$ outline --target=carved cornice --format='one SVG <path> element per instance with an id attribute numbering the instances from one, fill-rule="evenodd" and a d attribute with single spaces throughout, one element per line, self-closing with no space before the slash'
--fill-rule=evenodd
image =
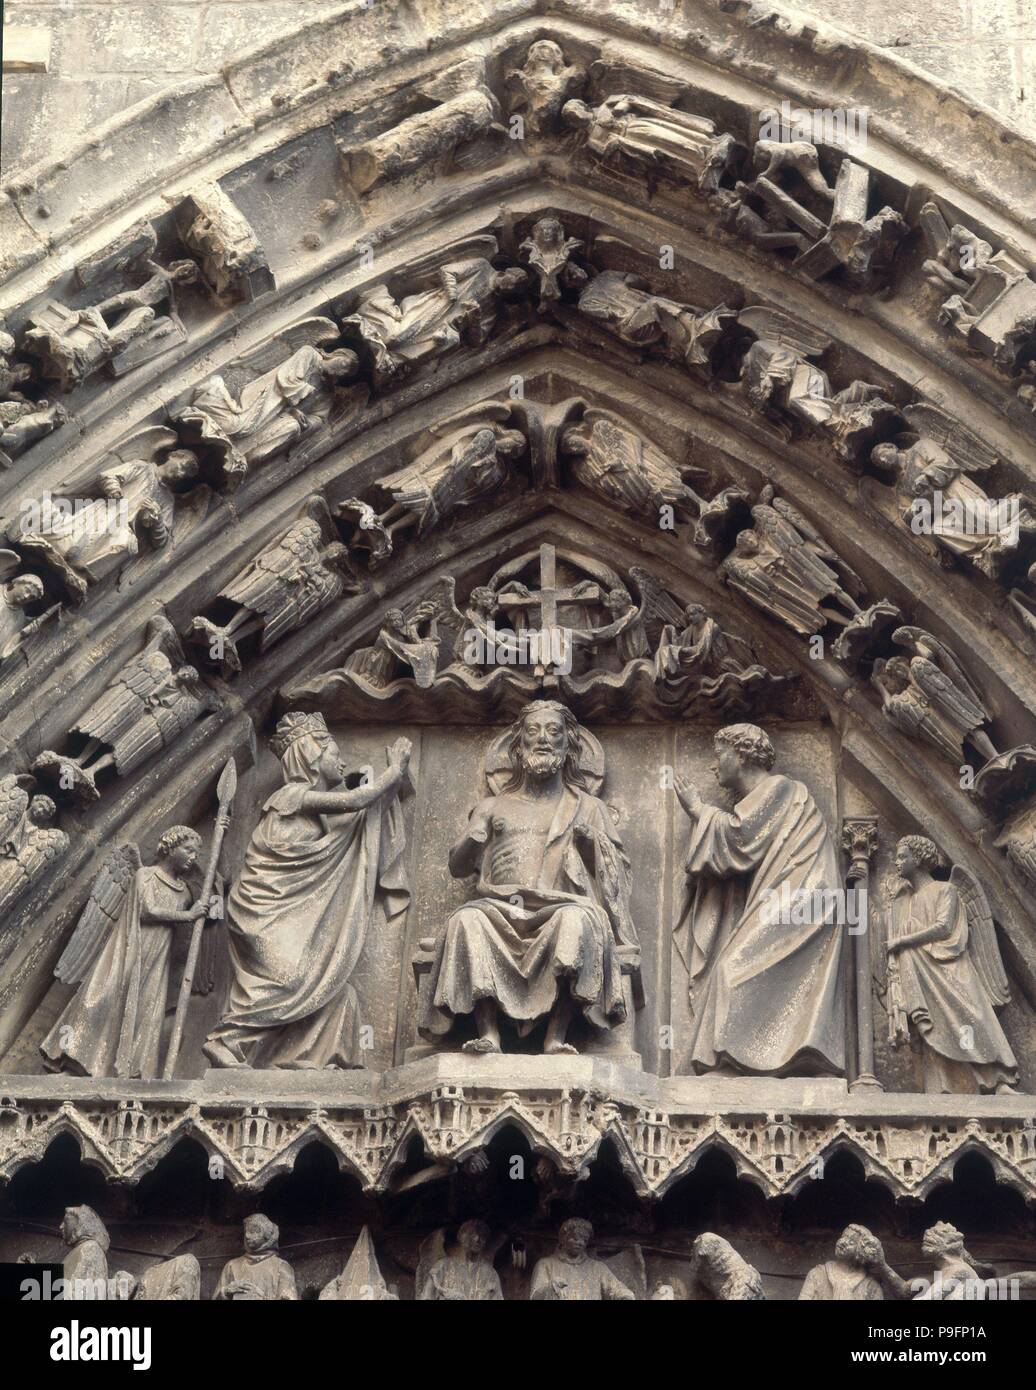
<path id="1" fill-rule="evenodd" d="M 135 1184 L 183 1140 L 194 1140 L 209 1154 L 210 1174 L 244 1190 L 262 1190 L 274 1176 L 291 1171 L 300 1152 L 313 1142 L 324 1145 L 369 1194 L 391 1193 L 416 1138 L 433 1164 L 461 1165 L 507 1127 L 518 1130 L 535 1154 L 549 1159 L 563 1178 L 578 1178 L 609 1142 L 637 1196 L 658 1200 L 692 1172 L 704 1154 L 718 1148 L 732 1159 L 738 1174 L 770 1199 L 804 1192 L 839 1152 L 850 1154 L 900 1202 L 918 1202 L 953 1177 L 955 1164 L 967 1153 L 979 1153 L 990 1163 L 997 1181 L 1036 1201 L 1036 1126 L 1024 1097 L 848 1096 L 843 1083 L 694 1081 L 638 1075 L 583 1058 L 550 1069 L 550 1059 L 499 1057 L 495 1068 L 480 1067 L 449 1055 L 381 1074 L 359 1073 L 289 1086 L 277 1074 L 241 1073 L 238 1078 L 162 1084 L 125 1082 L 5 1077 L 0 1098 L 0 1179 L 42 1160 L 51 1143 L 65 1133 L 77 1140 L 84 1162 L 115 1182 Z"/>

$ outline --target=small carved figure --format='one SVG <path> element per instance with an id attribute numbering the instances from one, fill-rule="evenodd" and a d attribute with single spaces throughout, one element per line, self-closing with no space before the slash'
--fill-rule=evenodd
<path id="1" fill-rule="evenodd" d="M 375 1249 L 368 1229 L 365 1225 L 361 1230 L 349 1258 L 340 1273 L 321 1290 L 319 1297 L 320 1301 L 398 1301 L 398 1295 L 389 1289 L 379 1267 Z"/>
<path id="2" fill-rule="evenodd" d="M 160 1050 L 167 1001 L 174 929 L 206 918 L 209 924 L 222 916 L 218 891 L 207 901 L 196 900 L 197 886 L 191 882 L 201 846 L 201 837 L 190 827 L 179 825 L 165 832 L 157 845 L 157 864 L 145 866 L 135 843 L 120 844 L 108 854 L 71 939 L 54 969 L 60 983 L 80 986 L 40 1046 L 46 1067 L 95 1077 L 152 1078 L 159 1076 Z M 210 964 L 196 976 L 196 993 L 208 993 Z"/>
<path id="3" fill-rule="evenodd" d="M 610 412 L 594 408 L 584 409 L 581 421 L 566 428 L 560 442 L 561 453 L 569 458 L 572 475 L 577 482 L 606 501 L 650 524 L 658 525 L 666 506 L 681 520 L 700 517 L 709 504 L 685 480 L 687 475 L 708 476 L 700 469 L 678 464 L 649 439 L 632 429 Z"/>
<path id="4" fill-rule="evenodd" d="M 291 1266 L 278 1255 L 279 1230 L 275 1224 L 262 1214 L 247 1216 L 243 1224 L 245 1253 L 227 1262 L 222 1271 L 213 1298 L 228 1301 L 297 1301 L 298 1297 L 294 1273 Z"/>
<path id="5" fill-rule="evenodd" d="M 734 163 L 737 145 L 729 134 L 716 135 L 716 126 L 711 120 L 665 106 L 649 98 L 635 94 L 623 94 L 609 97 L 595 109 L 578 100 L 571 100 L 563 107 L 562 118 L 569 125 L 583 130 L 588 148 L 603 161 L 625 158 L 637 166 L 687 180 L 707 194 L 716 190 L 723 175 Z"/>
<path id="6" fill-rule="evenodd" d="M 722 305 L 705 312 L 651 293 L 644 278 L 625 272 L 608 270 L 595 275 L 581 293 L 578 303 L 579 311 L 631 347 L 641 349 L 662 344 L 687 367 L 708 365 L 711 348 L 737 315 Z"/>
<path id="7" fill-rule="evenodd" d="M 731 587 L 805 637 L 820 631 L 830 622 L 845 626 L 862 612 L 850 589 L 862 594 L 862 584 L 852 570 L 834 552 L 817 530 L 787 500 L 776 498 L 772 487 L 767 485 L 761 490 L 758 503 L 751 510 L 753 530 L 738 533 L 734 551 L 719 565 L 719 573 Z"/>
<path id="8" fill-rule="evenodd" d="M 528 1299 L 540 1301 L 635 1301 L 636 1295 L 614 1275 L 606 1263 L 591 1256 L 587 1249 L 593 1237 L 593 1227 L 589 1221 L 574 1218 L 564 1222 L 558 1232 L 557 1248 L 554 1254 L 538 1261 L 533 1270 Z"/>
<path id="9" fill-rule="evenodd" d="M 900 516 L 915 534 L 929 534 L 948 554 L 965 558 L 991 578 L 998 578 L 1005 559 L 1017 549 L 1021 534 L 1036 531 L 1036 519 L 1019 493 L 992 500 L 970 475 L 986 473 L 996 465 L 999 456 L 939 408 L 922 403 L 902 410 L 914 432 L 906 448 L 892 443 L 880 443 L 870 453 L 875 466 L 894 472 Z"/>
<path id="10" fill-rule="evenodd" d="M 227 901 L 228 944 L 233 977 L 223 1016 L 204 1044 L 204 1053 L 214 1066 L 311 1068 L 363 1066 L 357 993 L 350 979 L 370 930 L 394 930 L 409 901 L 403 858 L 405 845 L 398 795 L 412 749 L 407 739 L 398 739 L 388 752 L 388 767 L 378 776 L 363 779 L 355 790 L 346 787 L 348 770 L 321 714 L 290 713 L 281 718 L 270 746 L 281 761 L 283 785 L 266 800 Z"/>
<path id="11" fill-rule="evenodd" d="M 219 602 L 236 610 L 223 626 L 201 615 L 193 620 L 186 640 L 207 648 L 210 660 L 221 663 L 225 675 L 242 670 L 238 644 L 250 635 L 261 633 L 259 650 L 265 652 L 286 634 L 297 630 L 349 591 L 354 592 L 359 587 L 349 562 L 347 546 L 341 542 L 324 498 L 318 493 L 310 497 L 287 532 L 257 555 L 217 596 Z"/>
<path id="12" fill-rule="evenodd" d="M 384 283 L 366 292 L 353 314 L 343 320 L 343 329 L 353 329 L 372 353 L 375 383 L 383 383 L 428 358 L 455 349 L 465 342 L 476 347 L 486 342 L 497 318 L 500 300 L 521 293 L 529 283 L 527 273 L 519 267 L 498 271 L 482 256 L 444 264 L 438 268 L 433 286 L 397 301 Z"/>
<path id="13" fill-rule="evenodd" d="M 922 1240 L 922 1253 L 936 1262 L 933 1277 L 928 1287 L 914 1296 L 914 1301 L 966 1301 L 984 1296 L 986 1279 L 995 1278 L 995 1270 L 977 1260 L 964 1248 L 964 1235 L 948 1222 L 939 1222 L 925 1230 Z"/>
<path id="14" fill-rule="evenodd" d="M 907 737 L 923 739 L 958 767 L 965 761 L 965 741 L 973 746 L 983 764 L 1000 755 L 983 727 L 991 718 L 978 692 L 951 651 L 928 632 L 916 627 L 899 627 L 892 635 L 892 640 L 909 654 L 876 661 L 871 679 L 881 696 L 884 715 Z"/>
<path id="15" fill-rule="evenodd" d="M 949 881 L 937 880 L 932 872 L 940 863 L 939 851 L 931 840 L 914 834 L 898 841 L 895 864 L 900 877 L 889 912 L 887 937 L 889 1042 L 897 1047 L 915 1040 L 922 1054 L 925 1093 L 1012 1092 L 1018 1081 L 1017 1062 L 994 1011 L 1009 1003 L 1010 996 L 989 904 L 979 883 L 966 867 L 954 865 Z"/>
<path id="16" fill-rule="evenodd" d="M 512 418 L 512 408 L 503 402 L 486 402 L 447 420 L 432 430 L 438 441 L 419 455 L 413 462 L 379 479 L 376 487 L 393 498 L 393 505 L 375 519 L 379 534 L 388 538 L 388 550 L 379 549 L 379 559 L 391 551 L 391 538 L 397 531 L 414 527 L 417 539 L 422 539 L 460 509 L 486 504 L 498 494 L 509 478 L 512 463 L 527 450 L 527 440 L 520 430 L 507 427 Z M 343 506 L 350 511 L 355 504 L 348 502 Z"/>
<path id="17" fill-rule="evenodd" d="M 344 669 L 375 689 L 383 689 L 410 672 L 419 688 L 426 689 L 431 686 L 437 673 L 440 655 L 440 642 L 435 627 L 436 608 L 432 601 L 419 600 L 407 610 L 392 608 L 386 612 L 384 621 L 373 646 L 356 650 L 346 660 Z"/>
<path id="18" fill-rule="evenodd" d="M 721 1301 L 761 1301 L 765 1299 L 761 1278 L 757 1270 L 739 1255 L 727 1240 L 711 1232 L 705 1232 L 696 1237 L 692 1247 L 695 1263 L 695 1274 L 698 1284 L 715 1299 Z"/>
<path id="19" fill-rule="evenodd" d="M 43 600 L 45 590 L 42 580 L 36 575 L 17 572 L 21 559 L 11 551 L 0 549 L 0 665 L 42 625 L 43 618 L 26 619 L 25 607 Z"/>
<path id="20" fill-rule="evenodd" d="M 446 1254 L 432 1268 L 418 1294 L 419 1299 L 427 1301 L 501 1301 L 503 1296 L 500 1280 L 491 1261 L 483 1254 L 490 1240 L 490 1228 L 485 1222 L 475 1219 L 463 1222 L 457 1233 L 458 1251 L 453 1254 Z"/>
<path id="21" fill-rule="evenodd" d="M 176 287 L 198 281 L 200 269 L 193 260 L 178 260 L 166 268 L 148 261 L 149 277 L 141 286 L 112 295 L 93 306 L 74 310 L 54 300 L 47 303 L 30 318 L 30 325 L 23 338 L 23 349 L 40 360 L 42 376 L 58 383 L 60 391 L 68 392 L 105 366 L 118 375 L 184 340 L 185 331 L 176 313 Z M 168 314 L 156 315 L 157 306 L 167 304 Z"/>
<path id="22" fill-rule="evenodd" d="M 51 433 L 68 419 L 67 411 L 59 402 L 52 403 L 45 398 L 35 401 L 30 400 L 16 390 L 7 394 L 0 402 L 0 467 L 9 466 L 12 460 L 40 439 Z"/>
<path id="23" fill-rule="evenodd" d="M 273 289 L 275 284 L 265 253 L 251 225 L 217 181 L 192 190 L 177 210 L 177 219 L 183 245 L 199 259 L 206 284 L 217 300 L 250 302 Z"/>
<path id="24" fill-rule="evenodd" d="M 42 879 L 67 851 L 69 844 L 67 833 L 51 826 L 56 814 L 56 805 L 50 797 L 38 795 L 31 798 L 18 784 L 14 774 L 0 779 L 0 924 L 8 920 L 14 908 L 29 888 Z"/>
<path id="25" fill-rule="evenodd" d="M 100 794 L 97 784 L 99 774 L 109 769 L 117 776 L 125 776 L 174 743 L 199 717 L 217 707 L 217 698 L 201 680 L 196 669 L 183 663 L 184 657 L 177 635 L 168 620 L 159 614 L 149 622 L 144 649 L 121 670 L 97 701 L 82 715 L 69 734 L 74 740 L 85 739 L 85 744 L 75 756 L 44 750 L 33 763 L 33 771 L 58 781 L 63 789 L 86 801 L 96 801 Z"/>
<path id="26" fill-rule="evenodd" d="M 844 1074 L 843 928 L 836 923 L 834 909 L 843 882 L 834 839 L 806 785 L 772 770 L 776 755 L 767 733 L 753 724 L 734 724 L 715 735 L 715 774 L 720 786 L 734 795 L 733 812 L 708 805 L 684 776 L 675 776 L 675 793 L 693 825 L 686 865 L 690 893 L 673 938 L 687 970 L 694 1020 L 688 1060 L 690 1071 L 783 1075 Z"/>
<path id="27" fill-rule="evenodd" d="M 757 336 L 742 361 L 741 378 L 750 401 L 759 410 L 783 412 L 828 436 L 838 456 L 851 462 L 899 422 L 899 410 L 883 396 L 884 388 L 857 380 L 833 393 L 828 375 L 808 359 L 819 356 L 831 346 L 831 340 L 779 310 L 753 306 L 738 313 L 738 322 Z"/>
<path id="28" fill-rule="evenodd" d="M 178 489 L 198 478 L 198 460 L 190 450 L 173 449 L 161 463 L 142 458 L 117 461 L 100 475 L 96 485 L 101 497 L 85 500 L 62 499 L 35 501 L 23 507 L 19 519 L 8 529 L 8 540 L 25 553 L 54 571 L 73 603 L 83 602 L 91 585 L 122 569 L 139 554 L 143 542 L 155 549 L 165 549 L 176 531 Z"/>
<path id="29" fill-rule="evenodd" d="M 581 67 L 567 62 L 560 46 L 552 40 L 542 39 L 531 44 L 522 68 L 509 70 L 506 76 L 507 85 L 515 94 L 511 103 L 512 110 L 525 112 L 524 121 L 530 135 L 540 136 L 550 133 L 556 128 L 564 105 L 573 92 L 580 89 L 585 80 L 586 73 Z"/>
<path id="30" fill-rule="evenodd" d="M 520 243 L 519 252 L 537 274 L 539 282 L 539 308 L 542 313 L 561 298 L 562 289 L 576 290 L 587 282 L 588 274 L 569 258 L 585 244 L 576 238 L 566 237 L 563 225 L 557 217 L 547 217 L 537 221 L 533 227 L 530 236 Z"/>
<path id="31" fill-rule="evenodd" d="M 63 1261 L 64 1299 L 80 1301 L 108 1296 L 108 1263 L 107 1256 L 110 1240 L 106 1227 L 94 1210 L 87 1205 L 66 1208 L 61 1225 L 61 1236 L 69 1250 Z"/>
<path id="32" fill-rule="evenodd" d="M 241 389 L 236 398 L 221 375 L 211 377 L 193 391 L 188 405 L 175 413 L 172 420 L 188 443 L 214 450 L 221 459 L 224 473 L 232 484 L 240 481 L 251 468 L 281 453 L 322 427 L 330 418 L 340 384 L 355 375 L 359 364 L 355 353 L 342 347 L 324 348 L 339 341 L 338 326 L 320 317 L 302 321 L 240 364 L 256 369 L 258 374 Z M 289 354 L 267 368 L 271 355 L 287 348 Z"/>
<path id="33" fill-rule="evenodd" d="M 450 1032 L 457 1017 L 473 1015 L 478 1036 L 463 1045 L 466 1051 L 501 1052 L 500 1015 L 511 1021 L 523 1037 L 546 1018 L 544 1053 L 575 1053 L 565 1035 L 577 1009 L 598 1029 L 611 1029 L 628 1018 L 632 1004 L 622 976 L 639 968 L 639 947 L 628 904 L 631 881 L 629 864 L 605 803 L 588 791 L 581 765 L 582 731 L 569 710 L 556 701 L 532 701 L 508 732 L 507 753 L 510 775 L 473 809 L 466 833 L 450 852 L 449 869 L 457 879 L 479 872 L 478 896 L 452 913 L 435 947 L 430 990 L 423 998 L 418 1028 L 432 1042 Z"/>
<path id="34" fill-rule="evenodd" d="M 735 677 L 738 693 L 746 692 L 757 684 L 770 684 L 772 678 L 766 668 L 760 665 L 750 644 L 743 639 L 725 631 L 701 604 L 691 603 L 683 609 L 681 628 L 668 623 L 662 628 L 654 658 L 656 682 L 672 694 L 683 691 L 691 683 L 704 684 L 706 696 L 711 698 L 713 689 L 736 684 L 726 678 Z M 719 708 L 724 708 L 735 702 L 731 691 L 728 697 L 716 699 Z"/>
<path id="35" fill-rule="evenodd" d="M 136 1301 L 198 1301 L 201 1296 L 201 1270 L 197 1257 L 192 1254 L 184 1254 L 160 1262 L 147 1269 L 139 1276 L 136 1290 L 133 1296 Z"/>
<path id="36" fill-rule="evenodd" d="M 909 1285 L 888 1266 L 881 1243 L 865 1226 L 852 1224 L 844 1229 L 837 1241 L 833 1259 L 811 1269 L 806 1276 L 798 1296 L 800 1301 L 882 1301 L 887 1298 L 895 1300 L 910 1297 Z"/>

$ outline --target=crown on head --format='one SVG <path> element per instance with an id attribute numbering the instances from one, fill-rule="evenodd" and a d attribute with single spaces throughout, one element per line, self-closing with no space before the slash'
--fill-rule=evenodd
<path id="1" fill-rule="evenodd" d="M 270 741 L 270 747 L 278 757 L 282 757 L 291 744 L 302 737 L 314 737 L 324 740 L 328 739 L 330 735 L 323 715 L 319 713 L 304 713 L 295 711 L 288 713 L 280 720 Z"/>

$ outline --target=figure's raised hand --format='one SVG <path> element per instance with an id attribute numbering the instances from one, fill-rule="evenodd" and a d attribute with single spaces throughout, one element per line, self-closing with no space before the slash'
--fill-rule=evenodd
<path id="1" fill-rule="evenodd" d="M 390 761 L 392 766 L 401 774 L 407 770 L 412 752 L 412 743 L 408 738 L 400 737 L 392 745 L 390 751 Z"/>
<path id="2" fill-rule="evenodd" d="M 695 786 L 682 774 L 674 773 L 674 789 L 681 804 L 689 816 L 696 818 L 700 813 L 704 804 Z"/>

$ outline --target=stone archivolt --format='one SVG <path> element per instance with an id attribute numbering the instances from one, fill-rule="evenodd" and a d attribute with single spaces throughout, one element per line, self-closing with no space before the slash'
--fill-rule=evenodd
<path id="1" fill-rule="evenodd" d="M 533 700 L 559 701 L 582 722 L 712 731 L 735 713 L 765 720 L 782 757 L 805 727 L 838 735 L 838 807 L 882 820 L 882 839 L 920 829 L 978 883 L 984 952 L 1014 988 L 1007 1033 L 1027 1036 L 1036 962 L 1028 925 L 1034 846 L 1032 417 L 1036 386 L 1036 244 L 996 186 L 1036 187 L 1033 151 L 1005 137 L 989 170 L 959 170 L 934 133 L 932 151 L 910 149 L 890 114 L 904 85 L 933 102 L 926 86 L 872 53 L 862 89 L 875 107 L 866 152 L 755 139 L 758 111 L 778 101 L 753 17 L 723 5 L 682 49 L 573 5 L 551 26 L 514 14 L 472 34 L 448 31 L 433 65 L 412 16 L 403 21 L 397 71 L 359 74 L 373 19 L 358 10 L 307 27 L 298 45 L 245 61 L 218 87 L 193 95 L 239 138 L 97 199 L 75 220 L 75 169 L 33 170 L 0 201 L 9 279 L 0 289 L 0 510 L 4 521 L 0 771 L 16 809 L 0 934 L 0 1046 L 24 1062 L 16 1044 L 114 843 L 153 844 L 174 821 L 205 827 L 216 775 L 230 755 L 250 782 L 230 865 L 266 852 L 258 807 L 304 816 L 278 727 L 285 785 L 274 790 L 263 744 L 283 713 L 431 729 L 509 723 Z M 360 1084 L 283 1090 L 277 1071 L 226 1082 L 179 1079 L 159 1097 L 134 1078 L 0 1084 L 0 1176 L 9 1178 L 67 1132 L 108 1179 L 135 1182 L 186 1137 L 199 1141 L 236 1187 L 259 1190 L 317 1141 L 371 1193 L 391 1193 L 415 1139 L 435 1164 L 464 1165 L 508 1126 L 572 1181 L 610 1144 L 637 1196 L 660 1198 L 717 1146 L 769 1198 L 798 1193 L 840 1149 L 902 1201 L 923 1200 L 973 1151 L 1028 1200 L 1036 1194 L 1033 1120 L 1017 1097 L 921 1099 L 911 1070 L 880 1047 L 885 1096 L 836 1089 L 760 1104 L 711 1079 L 696 1102 L 692 1078 L 585 1074 L 553 1085 L 516 1063 L 514 1085 L 492 1085 L 478 1055 L 421 1083 L 390 1080 L 415 1035 L 408 1015 Z M 937 493 L 1017 507 L 985 546 L 948 523 L 932 538 L 911 533 L 908 507 Z M 766 31 L 803 85 L 818 73 L 836 105 L 842 42 L 796 27 Z M 598 824 L 582 948 L 619 909 L 625 846 Z M 869 1002 L 851 1033 L 853 1086 L 875 1079 L 860 1040 L 889 972 L 875 924 L 847 972 Z M 610 1027 L 628 1064 L 644 962 L 619 931 Z M 530 628 L 565 629 L 574 647 L 515 664 L 465 653 L 471 631 L 515 644 Z M 394 743 L 378 811 L 356 810 L 389 843 L 411 787 L 405 738 Z M 31 773 L 42 775 L 62 814 L 61 874 L 29 832 Z M 427 990 L 449 972 L 414 926 L 400 941 L 397 981 Z M 420 931 L 477 910 L 494 921 L 486 892 L 420 907 Z M 96 548 L 87 522 L 103 502 L 129 505 L 120 539 Z M 23 516 L 28 496 L 90 505 L 34 527 Z M 497 1051 L 500 1036 L 475 1007 L 477 1036 L 478 1052 Z M 345 782 L 321 813 L 355 813 Z M 276 68 L 290 84 L 267 101 L 265 73 Z M 1032 1060 L 1019 1044 L 1023 1089 L 1032 1090 Z M 172 138 L 158 109 L 140 118 Z"/>

